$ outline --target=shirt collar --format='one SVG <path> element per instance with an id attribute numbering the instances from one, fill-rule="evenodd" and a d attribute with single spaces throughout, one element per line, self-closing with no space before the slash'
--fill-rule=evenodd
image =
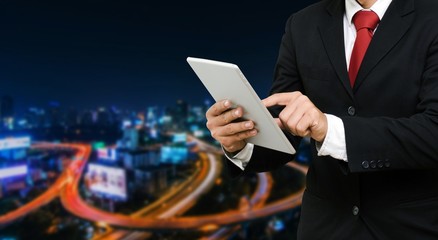
<path id="1" fill-rule="evenodd" d="M 355 13 L 359 11 L 365 9 L 355 0 L 345 0 L 345 7 L 346 11 L 345 13 L 349 24 L 352 24 L 352 19 Z M 392 1 L 393 0 L 377 0 L 370 9 L 371 10 L 375 12 L 379 17 L 379 19 L 382 19 L 387 9 Z"/>

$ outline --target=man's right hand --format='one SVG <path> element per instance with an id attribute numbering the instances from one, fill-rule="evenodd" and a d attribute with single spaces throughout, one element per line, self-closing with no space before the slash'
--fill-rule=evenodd
<path id="1" fill-rule="evenodd" d="M 232 108 L 232 103 L 228 100 L 224 100 L 213 104 L 206 113 L 207 122 L 206 127 L 210 130 L 212 137 L 220 143 L 227 152 L 236 152 L 241 150 L 245 147 L 246 143 L 245 139 L 255 136 L 257 133 L 254 122 L 249 120 L 242 121 L 236 122 L 235 121 L 243 116 L 243 111 L 244 111 L 242 107 Z"/>

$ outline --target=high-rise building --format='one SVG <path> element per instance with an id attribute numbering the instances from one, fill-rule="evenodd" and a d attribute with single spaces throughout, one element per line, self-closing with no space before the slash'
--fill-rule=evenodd
<path id="1" fill-rule="evenodd" d="M 13 121 L 14 109 L 14 105 L 12 97 L 8 96 L 2 96 L 0 99 L 0 116 L 1 124 L 0 129 L 12 129 Z"/>
<path id="2" fill-rule="evenodd" d="M 66 120 L 67 127 L 68 126 L 74 126 L 78 125 L 79 121 L 79 114 L 77 110 L 73 108 L 70 108 L 67 113 Z"/>
<path id="3" fill-rule="evenodd" d="M 27 156 L 27 152 L 30 147 L 31 143 L 31 140 L 29 136 L 24 136 L 22 137 L 0 137 L 0 160 L 6 160 L 6 163 L 9 163 L 11 161 L 21 160 L 25 158 Z"/>
<path id="4" fill-rule="evenodd" d="M 158 107 L 149 107 L 147 108 L 146 119 L 146 126 L 149 127 L 155 127 L 158 121 Z"/>
<path id="5" fill-rule="evenodd" d="M 118 145 L 119 148 L 133 150 L 138 148 L 140 139 L 139 130 L 135 128 L 131 127 L 123 130 L 123 135 L 122 139 L 119 140 L 117 145 Z"/>
<path id="6" fill-rule="evenodd" d="M 25 117 L 28 123 L 28 128 L 36 128 L 43 127 L 46 120 L 46 114 L 44 109 L 37 108 L 35 107 L 30 107 L 25 114 Z"/>
<path id="7" fill-rule="evenodd" d="M 176 117 L 175 121 L 176 119 L 179 128 L 181 129 L 185 127 L 185 123 L 187 122 L 188 114 L 188 103 L 182 100 L 178 100 L 176 104 L 176 106 L 174 116 Z"/>
<path id="8" fill-rule="evenodd" d="M 110 125 L 112 121 L 111 120 L 111 116 L 108 111 L 105 108 L 101 107 L 103 108 L 99 108 L 97 114 L 97 124 L 100 126 L 106 126 Z"/>
<path id="9" fill-rule="evenodd" d="M 94 124 L 93 113 L 91 110 L 86 110 L 88 111 L 83 112 L 82 116 L 81 114 L 80 124 L 86 126 L 90 126 Z"/>
<path id="10" fill-rule="evenodd" d="M 0 99 L 0 117 L 2 118 L 9 117 L 13 117 L 14 112 L 13 109 L 13 101 L 12 97 L 8 96 L 2 96 Z"/>
<path id="11" fill-rule="evenodd" d="M 51 101 L 48 106 L 47 109 L 48 118 L 45 120 L 48 120 L 47 125 L 50 126 L 60 126 L 62 123 L 62 116 L 60 103 L 56 101 Z"/>
<path id="12" fill-rule="evenodd" d="M 16 192 L 27 187 L 26 179 L 29 173 L 27 162 L 26 163 L 27 152 L 30 147 L 31 141 L 30 137 L 26 136 L 21 137 L 0 137 L 0 196 L 8 193 L 9 192 Z"/>

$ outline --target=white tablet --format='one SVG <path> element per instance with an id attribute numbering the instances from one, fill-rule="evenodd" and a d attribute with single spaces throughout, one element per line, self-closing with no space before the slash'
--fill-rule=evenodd
<path id="1" fill-rule="evenodd" d="M 228 99 L 234 104 L 242 106 L 245 112 L 243 118 L 254 121 L 259 133 L 254 137 L 248 139 L 247 141 L 256 145 L 272 149 L 291 154 L 295 154 L 295 150 L 260 99 L 237 65 L 233 64 L 205 59 L 188 57 L 187 61 L 214 99 L 217 101 Z"/>

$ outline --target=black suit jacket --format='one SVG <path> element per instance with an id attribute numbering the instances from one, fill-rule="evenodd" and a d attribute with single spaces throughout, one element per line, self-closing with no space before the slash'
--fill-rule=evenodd
<path id="1" fill-rule="evenodd" d="M 343 0 L 327 0 L 315 4 L 289 17 L 281 44 L 271 93 L 297 91 L 303 92 L 322 112 L 338 116 L 344 121 L 348 163 L 328 157 L 318 157 L 315 149 L 307 177 L 307 188 L 303 198 L 302 213 L 298 234 L 299 239 L 438 239 L 438 0 L 393 0 L 379 25 L 365 56 L 353 89 L 349 86 L 343 39 L 343 19 L 345 4 Z M 276 168 L 291 160 L 293 156 L 257 147 L 245 171 L 268 171 Z M 300 139 L 289 136 L 296 148 Z M 231 172 L 240 173 L 231 163 Z"/>

